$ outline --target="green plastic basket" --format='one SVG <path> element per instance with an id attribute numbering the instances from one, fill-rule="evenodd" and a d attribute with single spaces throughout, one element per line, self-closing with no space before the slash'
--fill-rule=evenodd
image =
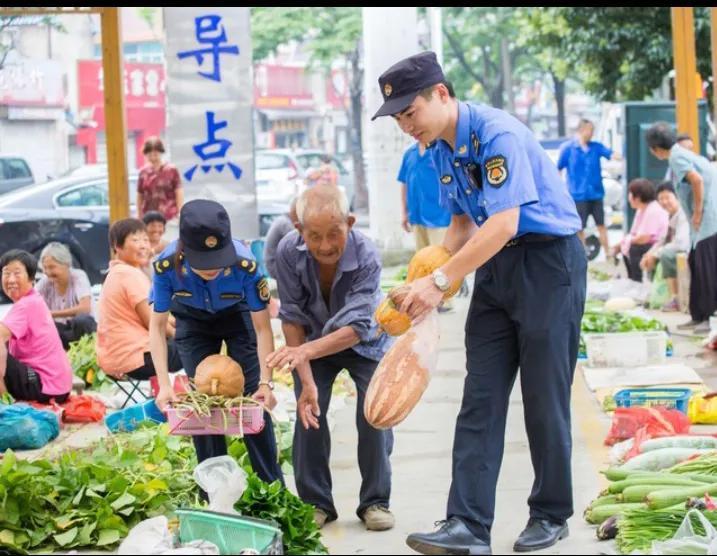
<path id="1" fill-rule="evenodd" d="M 254 549 L 260 554 L 274 555 L 283 554 L 282 532 L 275 522 L 240 516 L 201 510 L 180 509 L 175 511 L 179 521 L 179 537 L 181 544 L 197 540 L 206 540 L 216 545 L 222 555 L 240 554 L 245 549 Z"/>

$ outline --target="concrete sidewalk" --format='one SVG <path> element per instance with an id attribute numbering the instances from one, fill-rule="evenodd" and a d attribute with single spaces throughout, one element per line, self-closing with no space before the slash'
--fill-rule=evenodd
<path id="1" fill-rule="evenodd" d="M 420 403 L 408 418 L 395 429 L 395 445 L 393 458 L 393 486 L 391 507 L 396 517 L 396 528 L 387 532 L 368 532 L 355 515 L 360 485 L 360 478 L 356 459 L 355 398 L 336 415 L 336 424 L 332 434 L 332 465 L 334 493 L 339 519 L 324 528 L 324 541 L 332 554 L 414 554 L 405 543 L 406 536 L 412 532 L 432 530 L 434 521 L 444 519 L 451 474 L 451 453 L 455 422 L 461 402 L 465 374 L 464 323 L 470 299 L 456 299 L 453 312 L 441 315 L 441 350 L 438 369 Z M 610 544 L 597 542 L 593 528 L 582 520 L 582 511 L 604 486 L 598 473 L 608 452 L 601 444 L 610 423 L 584 384 L 581 373 L 577 373 L 573 392 L 573 472 L 575 515 L 570 521 L 570 537 L 541 553 L 552 554 L 596 554 L 611 548 Z M 533 475 L 524 422 L 520 389 L 516 383 L 511 401 L 506 433 L 505 454 L 499 480 L 492 548 L 495 554 L 511 553 L 513 544 L 528 519 L 527 499 L 532 485 Z"/>

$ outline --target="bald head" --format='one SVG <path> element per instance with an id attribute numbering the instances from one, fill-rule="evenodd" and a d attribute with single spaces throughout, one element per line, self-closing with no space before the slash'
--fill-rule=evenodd
<path id="1" fill-rule="evenodd" d="M 335 186 L 327 186 L 319 185 L 307 190 L 299 197 L 296 208 L 299 222 L 297 226 L 309 251 L 319 264 L 331 266 L 337 264 L 345 249 L 349 233 L 355 221 L 354 217 L 349 214 L 348 202 L 344 193 Z"/>

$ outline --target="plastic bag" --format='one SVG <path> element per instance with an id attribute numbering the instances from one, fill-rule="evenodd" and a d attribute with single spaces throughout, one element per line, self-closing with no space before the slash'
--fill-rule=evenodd
<path id="1" fill-rule="evenodd" d="M 8 406 L 0 406 L 0 452 L 10 449 L 16 450 L 41 448 L 54 439 L 59 435 L 59 422 L 57 416 L 49 411 L 39 410 L 25 404 L 15 404 Z"/>
<path id="2" fill-rule="evenodd" d="M 64 412 L 63 418 L 66 423 L 80 423 L 99 422 L 103 420 L 106 412 L 106 407 L 102 402 L 88 395 L 82 395 L 80 396 L 71 396 L 66 403 L 62 405 Z"/>
<path id="3" fill-rule="evenodd" d="M 141 522 L 131 529 L 128 535 L 119 547 L 117 554 L 121 556 L 132 556 L 136 554 L 163 555 L 216 555 L 220 554 L 218 547 L 211 542 L 200 540 L 194 541 L 175 547 L 175 539 L 169 528 L 168 519 L 164 516 L 159 516 Z"/>
<path id="4" fill-rule="evenodd" d="M 605 440 L 606 445 L 611 446 L 623 440 L 634 438 L 638 433 L 646 434 L 648 438 L 655 438 L 663 436 L 672 436 L 689 433 L 690 421 L 686 415 L 680 411 L 673 409 L 666 409 L 662 407 L 636 407 L 622 408 L 618 407 L 614 412 L 611 428 Z"/>
<path id="5" fill-rule="evenodd" d="M 649 554 L 656 555 L 672 555 L 695 554 L 713 555 L 717 554 L 717 530 L 705 516 L 699 510 L 693 509 L 687 512 L 682 523 L 672 539 L 665 541 L 654 541 Z M 698 518 L 697 519 L 705 530 L 705 535 L 703 536 L 696 533 L 692 524 L 692 517 Z"/>
<path id="6" fill-rule="evenodd" d="M 233 507 L 241 497 L 247 485 L 247 478 L 246 474 L 231 456 L 220 456 L 207 459 L 196 466 L 193 475 L 195 481 L 207 494 L 209 498 L 209 510 L 222 513 L 238 514 Z"/>
<path id="7" fill-rule="evenodd" d="M 154 555 L 159 554 L 174 547 L 172 535 L 169 529 L 168 521 L 165 516 L 158 516 L 141 522 L 131 529 L 129 533 L 120 546 L 118 550 L 118 555 L 123 556 L 129 556 L 137 554 L 147 554 Z"/>
<path id="8" fill-rule="evenodd" d="M 401 336 L 382 358 L 369 384 L 364 401 L 364 414 L 369 424 L 375 428 L 383 430 L 391 428 L 402 422 L 419 402 L 437 365 L 440 329 L 437 311 L 433 310 L 424 320 Z"/>
<path id="9" fill-rule="evenodd" d="M 659 309 L 669 300 L 670 296 L 667 283 L 663 276 L 662 272 L 661 263 L 658 262 L 654 271 L 654 276 L 651 285 L 649 299 L 649 305 L 651 309 Z M 648 273 L 644 273 L 645 277 Z"/>

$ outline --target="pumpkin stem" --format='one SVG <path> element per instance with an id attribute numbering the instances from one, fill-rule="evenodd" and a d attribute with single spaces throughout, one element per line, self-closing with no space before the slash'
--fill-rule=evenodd
<path id="1" fill-rule="evenodd" d="M 212 395 L 216 395 L 217 393 L 217 389 L 219 381 L 217 378 L 213 378 L 211 382 L 211 389 Z"/>

